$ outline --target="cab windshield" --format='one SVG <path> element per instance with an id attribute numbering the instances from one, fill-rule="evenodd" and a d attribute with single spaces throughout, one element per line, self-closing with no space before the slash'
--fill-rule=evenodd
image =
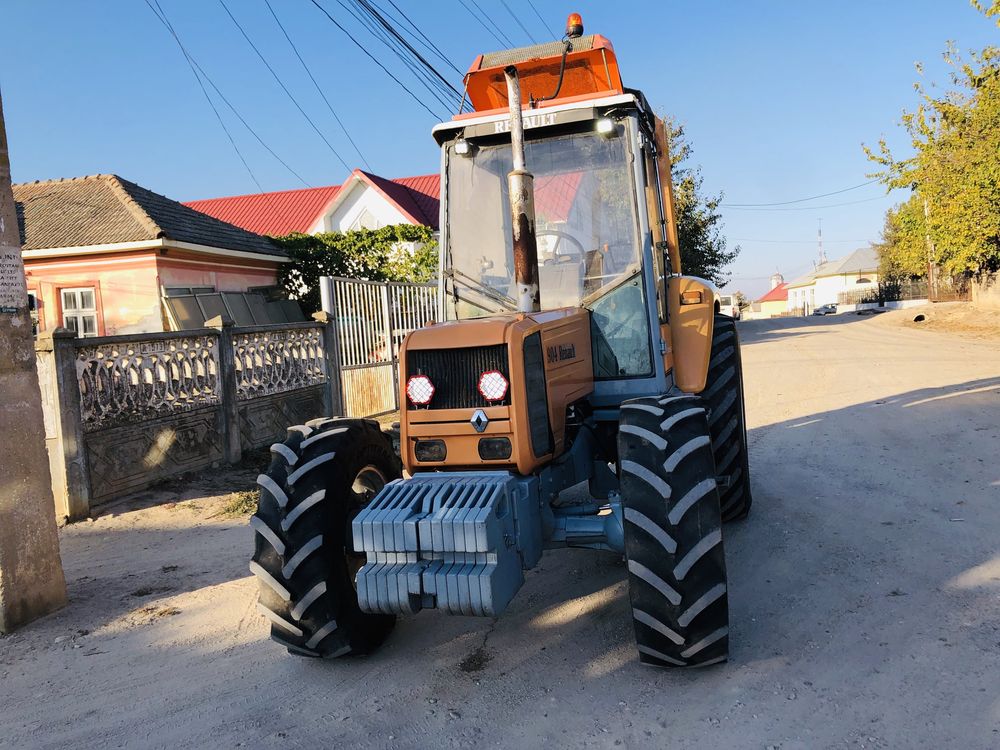
<path id="1" fill-rule="evenodd" d="M 624 129 L 619 123 L 610 137 L 589 132 L 526 141 L 526 163 L 533 176 L 541 309 L 590 304 L 639 272 L 639 252 Z M 453 142 L 447 151 L 447 243 L 444 276 L 447 317 L 453 319 L 478 317 L 516 308 L 514 272 L 507 177 L 512 168 L 510 144 L 473 146 L 466 155 L 457 153 Z"/>

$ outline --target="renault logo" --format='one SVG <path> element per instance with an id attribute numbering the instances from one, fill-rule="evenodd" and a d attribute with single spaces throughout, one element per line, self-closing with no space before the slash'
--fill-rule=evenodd
<path id="1" fill-rule="evenodd" d="M 480 433 L 484 432 L 489 422 L 489 420 L 485 413 L 482 409 L 477 409 L 474 413 L 470 421 L 476 432 Z"/>

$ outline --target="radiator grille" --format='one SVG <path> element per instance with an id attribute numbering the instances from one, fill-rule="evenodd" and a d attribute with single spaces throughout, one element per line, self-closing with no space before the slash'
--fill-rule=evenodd
<path id="1" fill-rule="evenodd" d="M 489 406 L 510 405 L 510 388 L 502 401 L 488 402 L 479 394 L 477 386 L 480 375 L 487 370 L 498 370 L 510 382 L 507 347 L 502 344 L 490 346 L 433 350 L 415 350 L 407 353 L 407 377 L 418 374 L 428 375 L 435 387 L 435 394 L 428 408 L 435 409 L 468 408 L 484 408 Z M 413 409 L 412 403 L 407 407 Z"/>

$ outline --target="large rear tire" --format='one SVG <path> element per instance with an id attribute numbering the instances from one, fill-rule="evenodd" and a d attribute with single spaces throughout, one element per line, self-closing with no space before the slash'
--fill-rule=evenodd
<path id="1" fill-rule="evenodd" d="M 622 404 L 618 439 L 626 556 L 629 575 L 629 591 L 640 662 L 673 667 L 704 666 L 728 659 L 728 608 L 726 572 L 715 467 L 706 412 L 701 397 L 673 393 L 662 398 L 640 398 Z"/>
<path id="2" fill-rule="evenodd" d="M 715 315 L 711 355 L 705 390 L 701 394 L 710 409 L 709 422 L 717 471 L 723 480 L 719 489 L 722 518 L 724 522 L 745 518 L 749 513 L 752 503 L 750 483 L 740 343 L 734 320 L 726 315 Z"/>
<path id="3" fill-rule="evenodd" d="M 271 621 L 271 638 L 296 655 L 316 657 L 335 657 L 370 652 L 386 638 L 394 624 L 394 616 L 364 613 L 359 608 L 354 578 L 365 557 L 352 549 L 351 520 L 387 482 L 399 477 L 402 469 L 390 441 L 373 421 L 344 419 L 322 419 L 289 429 L 285 442 L 271 446 L 272 461 L 266 473 L 257 478 L 261 489 L 257 513 L 250 519 L 255 535 L 255 549 L 250 568 L 259 580 L 259 611 Z"/>

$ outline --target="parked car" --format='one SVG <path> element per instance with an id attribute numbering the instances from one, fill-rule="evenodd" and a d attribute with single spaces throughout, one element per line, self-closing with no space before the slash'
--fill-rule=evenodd
<path id="1" fill-rule="evenodd" d="M 826 304 L 818 307 L 813 311 L 812 315 L 824 316 L 837 313 L 837 304 Z"/>

